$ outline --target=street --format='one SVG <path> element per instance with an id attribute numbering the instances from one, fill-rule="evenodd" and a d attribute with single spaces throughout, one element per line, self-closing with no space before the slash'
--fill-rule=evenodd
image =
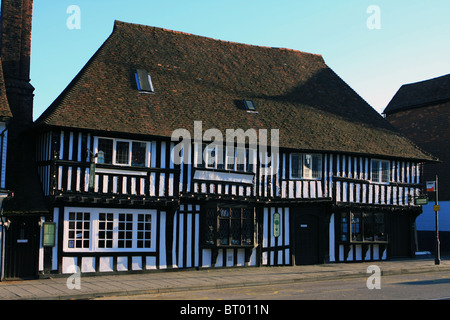
<path id="1" fill-rule="evenodd" d="M 367 278 L 353 278 L 337 280 L 308 282 L 263 286 L 258 286 L 178 292 L 121 297 L 111 297 L 99 298 L 99 300 L 212 300 L 442 300 L 450 299 L 450 272 L 433 272 L 428 273 L 388 276 L 381 276 L 380 283 L 380 289 L 367 289 Z"/>

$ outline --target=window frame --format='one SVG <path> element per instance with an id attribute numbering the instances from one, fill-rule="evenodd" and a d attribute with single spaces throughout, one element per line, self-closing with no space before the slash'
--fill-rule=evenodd
<path id="1" fill-rule="evenodd" d="M 349 211 L 345 212 L 341 212 L 339 223 L 339 242 L 344 243 L 388 243 L 388 236 L 386 232 L 386 213 L 379 211 Z M 382 223 L 378 223 L 376 217 L 377 215 L 381 216 Z M 378 235 L 381 231 L 384 235 L 381 237 Z M 371 235 L 373 237 L 369 239 Z"/>
<path id="2" fill-rule="evenodd" d="M 378 159 L 371 159 L 370 181 L 373 183 L 378 184 L 382 184 L 386 185 L 390 184 L 391 180 L 391 162 L 390 160 Z M 387 174 L 384 174 L 385 171 L 383 167 L 383 164 L 387 164 Z M 378 177 L 374 177 L 375 170 L 374 170 L 376 167 L 376 173 Z M 383 179 L 385 176 L 387 179 L 385 182 Z"/>
<path id="3" fill-rule="evenodd" d="M 64 213 L 63 252 L 156 252 L 157 234 L 157 209 L 152 209 L 147 210 L 143 209 L 120 209 L 98 208 L 86 208 L 66 207 Z M 73 248 L 69 247 L 69 219 L 69 215 L 74 212 L 90 213 L 90 221 L 82 221 L 85 222 L 89 222 L 90 227 L 88 231 L 90 235 L 89 240 L 89 247 L 77 248 Z M 120 248 L 119 245 L 119 216 L 121 214 L 132 214 L 132 246 L 128 248 Z M 100 232 L 104 232 L 100 227 L 100 214 L 113 214 L 113 225 L 112 244 L 112 248 L 104 248 L 100 246 L 99 241 L 104 241 L 104 239 L 100 238 Z M 150 236 L 150 247 L 139 248 L 139 240 L 138 233 L 140 232 L 139 227 L 139 215 L 151 216 L 151 223 L 149 232 Z"/>
<path id="4" fill-rule="evenodd" d="M 155 92 L 153 84 L 152 79 L 149 72 L 143 69 L 137 69 L 135 73 L 135 76 L 137 88 L 140 93 L 152 94 L 156 93 Z M 143 86 L 141 83 L 141 77 L 147 77 L 148 85 L 149 89 L 148 90 L 143 88 Z"/>
<path id="5" fill-rule="evenodd" d="M 206 143 L 195 143 L 194 148 L 195 152 L 194 163 L 195 168 L 200 169 L 218 170 L 241 173 L 255 173 L 256 163 L 250 163 L 252 162 L 256 162 L 256 150 L 248 147 L 237 147 L 231 148 L 225 145 L 220 148 L 217 145 L 213 148 Z M 209 163 L 209 157 L 214 151 L 214 159 L 212 164 Z M 222 153 L 222 163 L 218 163 L 217 159 Z M 238 160 L 238 156 L 242 156 L 243 163 Z M 200 152 L 202 152 L 202 161 L 200 164 Z M 233 154 L 229 153 L 233 149 Z M 205 157 L 205 151 L 207 152 Z"/>
<path id="6" fill-rule="evenodd" d="M 256 218 L 255 209 L 254 207 L 246 206 L 214 205 L 206 208 L 205 217 L 205 221 L 203 222 L 202 245 L 207 247 L 228 248 L 247 248 L 255 246 Z M 226 226 L 227 231 L 226 243 L 222 241 L 226 238 L 220 236 L 222 226 Z M 236 234 L 236 230 L 239 232 L 239 243 L 235 243 L 236 239 L 232 236 Z M 245 224 L 250 228 L 249 233 L 245 238 Z M 233 228 L 237 222 L 239 225 L 239 230 Z M 238 218 L 235 214 L 236 210 L 240 210 Z M 229 212 L 227 216 L 222 215 L 222 212 Z M 245 210 L 249 210 L 247 218 L 245 215 Z"/>
<path id="7" fill-rule="evenodd" d="M 149 153 L 151 149 L 151 142 L 137 140 L 123 139 L 97 136 L 94 141 L 94 149 L 96 154 L 104 150 L 99 150 L 99 140 L 112 140 L 112 146 L 111 163 L 100 162 L 98 157 L 95 158 L 95 163 L 98 164 L 111 165 L 123 167 L 146 168 L 150 167 L 150 157 Z M 143 165 L 139 165 L 133 164 L 133 144 L 145 144 L 145 157 Z M 121 163 L 117 161 L 117 157 L 118 153 L 117 144 L 120 143 L 128 143 L 128 155 L 127 153 L 128 163 Z"/>
<path id="8" fill-rule="evenodd" d="M 290 162 L 289 169 L 289 180 L 313 180 L 318 181 L 323 179 L 323 154 L 315 153 L 291 153 L 289 158 Z M 301 173 L 297 176 L 292 175 L 294 171 L 293 168 L 293 157 L 300 157 L 298 172 Z M 311 164 L 310 168 L 305 166 L 308 158 L 310 158 Z M 310 174 L 306 175 L 306 171 L 305 169 L 306 167 Z M 316 162 L 319 158 L 320 160 L 317 165 Z M 314 166 L 317 166 L 316 171 Z M 313 174 L 316 172 L 318 175 Z"/>

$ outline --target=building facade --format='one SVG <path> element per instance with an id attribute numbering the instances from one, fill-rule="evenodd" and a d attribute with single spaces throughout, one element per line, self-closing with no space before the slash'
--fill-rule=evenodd
<path id="1" fill-rule="evenodd" d="M 228 42 L 162 29 L 116 21 L 112 34 L 65 90 L 35 123 L 36 157 L 41 183 L 51 214 L 43 216 L 39 262 L 39 274 L 82 272 L 88 274 L 131 272 L 180 268 L 202 268 L 248 266 L 269 266 L 357 261 L 374 261 L 415 254 L 414 222 L 422 207 L 414 205 L 414 199 L 422 190 L 422 164 L 433 159 L 399 134 L 326 65 L 321 56 L 287 49 L 268 48 Z M 191 138 L 183 141 L 178 133 Z"/>
<path id="2" fill-rule="evenodd" d="M 10 110 L 10 116 L 5 127 L 0 124 L 1 164 L 1 188 L 5 190 L 1 210 L 1 274 L 0 279 L 9 278 L 23 278 L 36 277 L 38 270 L 38 252 L 40 237 L 40 222 L 41 216 L 49 213 L 45 202 L 37 171 L 35 160 L 35 146 L 34 137 L 29 133 L 33 123 L 33 96 L 34 89 L 30 82 L 30 63 L 33 2 L 29 0 L 3 0 L 1 6 L 0 31 L 1 35 L 0 39 L 1 72 L 0 97 L 1 111 L 8 105 Z M 0 121 L 6 118 L 1 117 Z"/>
<path id="3" fill-rule="evenodd" d="M 424 168 L 424 181 L 435 181 L 437 175 L 439 192 L 438 201 L 441 207 L 439 215 L 439 224 L 441 251 L 450 253 L 450 221 L 448 213 L 450 212 L 450 130 L 448 124 L 450 120 L 450 75 L 445 75 L 440 77 L 402 86 L 384 111 L 387 120 L 423 149 L 439 158 L 440 163 L 427 163 Z M 433 207 L 435 203 L 435 192 L 430 192 L 429 197 L 429 204 L 423 207 L 423 213 L 417 220 L 417 229 L 419 250 L 435 252 L 436 248 L 436 234 L 435 213 Z"/>
<path id="4" fill-rule="evenodd" d="M 0 133 L 0 201 L 0 215 L 3 216 L 1 213 L 3 210 L 3 203 L 7 198 L 11 196 L 11 190 L 6 190 L 6 164 L 8 147 L 8 124 L 12 116 L 7 99 L 5 89 L 5 85 L 3 75 L 2 64 L 0 59 Z M 5 236 L 5 232 L 4 228 L 7 221 L 3 217 L 0 221 L 0 244 L 4 243 Z M 4 260 L 0 258 L 0 270 L 3 270 Z M 0 257 L 3 257 L 4 252 L 3 249 L 3 244 L 0 247 Z"/>

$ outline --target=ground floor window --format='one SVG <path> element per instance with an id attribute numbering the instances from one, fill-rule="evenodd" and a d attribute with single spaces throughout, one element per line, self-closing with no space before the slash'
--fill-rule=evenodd
<path id="1" fill-rule="evenodd" d="M 67 240 L 67 247 L 71 249 L 85 249 L 90 247 L 90 233 L 91 228 L 90 217 L 91 217 L 90 212 L 78 211 L 70 211 L 68 215 L 68 226 L 67 231 L 68 233 L 66 238 Z"/>
<path id="2" fill-rule="evenodd" d="M 340 215 L 340 224 L 339 228 L 340 234 L 340 240 L 344 242 L 350 241 L 353 242 L 359 242 L 363 241 L 370 242 L 384 242 L 388 240 L 385 230 L 385 213 L 379 212 L 342 212 Z"/>
<path id="3" fill-rule="evenodd" d="M 254 208 L 250 207 L 213 206 L 208 208 L 206 211 L 205 222 L 204 243 L 208 245 L 225 246 L 253 246 L 254 242 L 254 229 L 255 221 Z"/>
<path id="4" fill-rule="evenodd" d="M 115 209 L 81 208 L 66 208 L 65 213 L 64 251 L 154 251 L 156 246 L 156 210 L 135 210 Z"/>

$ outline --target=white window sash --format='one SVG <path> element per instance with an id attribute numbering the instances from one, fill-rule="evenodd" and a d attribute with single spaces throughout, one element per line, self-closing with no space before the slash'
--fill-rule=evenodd
<path id="1" fill-rule="evenodd" d="M 157 211 L 154 209 L 147 210 L 143 209 L 135 209 L 131 210 L 125 209 L 89 208 L 80 208 L 66 207 L 64 214 L 63 251 L 66 252 L 155 252 L 157 236 L 156 231 L 156 219 Z M 69 248 L 69 241 L 68 237 L 69 233 L 69 212 L 90 212 L 90 239 L 89 248 Z M 99 217 L 100 213 L 114 213 L 114 219 L 113 248 L 101 248 L 98 246 L 99 236 Z M 119 215 L 120 213 L 131 214 L 133 215 L 133 226 L 132 230 L 133 234 L 132 239 L 132 248 L 118 248 L 118 237 Z M 150 232 L 151 236 L 151 248 L 138 248 L 138 214 L 151 214 L 151 228 Z"/>

